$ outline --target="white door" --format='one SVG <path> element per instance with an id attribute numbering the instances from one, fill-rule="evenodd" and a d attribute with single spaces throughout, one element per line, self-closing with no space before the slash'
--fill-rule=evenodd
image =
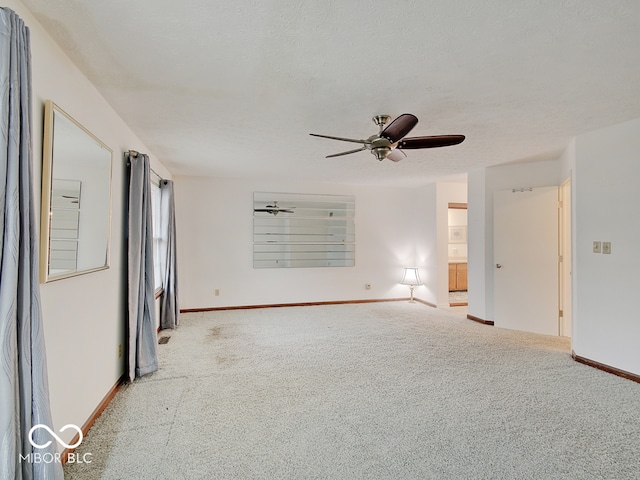
<path id="1" fill-rule="evenodd" d="M 496 191 L 494 196 L 494 326 L 551 335 L 559 335 L 558 282 L 558 186 L 519 190 Z"/>

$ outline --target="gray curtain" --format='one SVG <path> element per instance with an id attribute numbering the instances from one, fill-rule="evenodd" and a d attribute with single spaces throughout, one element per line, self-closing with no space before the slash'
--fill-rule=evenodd
<path id="1" fill-rule="evenodd" d="M 34 448 L 29 441 L 29 432 L 33 425 L 44 424 L 53 429 L 50 410 L 45 348 L 42 326 L 38 273 L 39 269 L 38 233 L 33 195 L 31 112 L 31 67 L 29 30 L 14 12 L 6 8 L 0 8 L 0 335 L 0 479 L 62 479 L 63 475 L 60 463 L 35 461 L 31 453 L 56 454 L 57 444 L 54 440 L 47 448 Z M 34 443 L 41 446 L 51 439 L 44 436 L 44 428 L 34 430 Z"/>
<path id="2" fill-rule="evenodd" d="M 148 156 L 143 154 L 128 154 L 129 168 L 128 234 L 128 335 L 129 339 L 128 358 L 128 378 L 131 382 L 137 377 L 152 373 L 158 369 L 157 348 L 157 330 L 155 324 L 155 312 L 153 254 L 153 238 L 150 181 L 150 169 Z"/>
<path id="3" fill-rule="evenodd" d="M 160 184 L 161 190 L 161 230 L 165 236 L 166 240 L 164 252 L 166 251 L 161 260 L 161 264 L 163 269 L 163 288 L 164 292 L 161 298 L 160 321 L 160 329 L 175 329 L 179 322 L 179 316 L 177 278 L 176 241 L 175 209 L 174 194 L 174 186 L 173 181 L 167 180 L 161 180 Z"/>

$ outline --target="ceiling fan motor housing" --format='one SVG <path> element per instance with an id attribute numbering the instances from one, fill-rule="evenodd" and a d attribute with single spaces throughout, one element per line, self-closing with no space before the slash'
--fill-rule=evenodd
<path id="1" fill-rule="evenodd" d="M 389 139 L 383 137 L 373 136 L 368 139 L 371 143 L 370 146 L 372 154 L 380 161 L 384 160 L 390 152 L 392 148 L 392 144 Z"/>

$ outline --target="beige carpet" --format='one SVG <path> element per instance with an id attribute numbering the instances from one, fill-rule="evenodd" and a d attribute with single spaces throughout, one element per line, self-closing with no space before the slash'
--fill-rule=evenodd
<path id="1" fill-rule="evenodd" d="M 468 292 L 466 291 L 451 291 L 453 292 L 449 292 L 449 303 L 452 304 L 467 304 L 468 302 Z"/>
<path id="2" fill-rule="evenodd" d="M 92 453 L 92 463 L 65 466 L 67 479 L 477 479 L 628 479 L 640 477 L 640 385 L 573 362 L 567 339 L 498 329 L 468 321 L 453 310 L 436 310 L 418 303 L 391 302 L 385 303 L 243 310 L 182 315 L 181 325 L 167 344 L 159 346 L 161 371 L 122 388 L 80 446 L 78 453 Z"/>

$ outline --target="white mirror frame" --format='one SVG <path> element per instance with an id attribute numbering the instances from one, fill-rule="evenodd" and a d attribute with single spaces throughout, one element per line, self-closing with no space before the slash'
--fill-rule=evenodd
<path id="1" fill-rule="evenodd" d="M 109 268 L 110 263 L 112 150 L 53 102 L 48 99 L 45 104 L 42 176 L 42 192 L 40 250 L 40 281 L 44 283 Z M 58 262 L 57 266 L 52 268 L 52 262 Z"/>

